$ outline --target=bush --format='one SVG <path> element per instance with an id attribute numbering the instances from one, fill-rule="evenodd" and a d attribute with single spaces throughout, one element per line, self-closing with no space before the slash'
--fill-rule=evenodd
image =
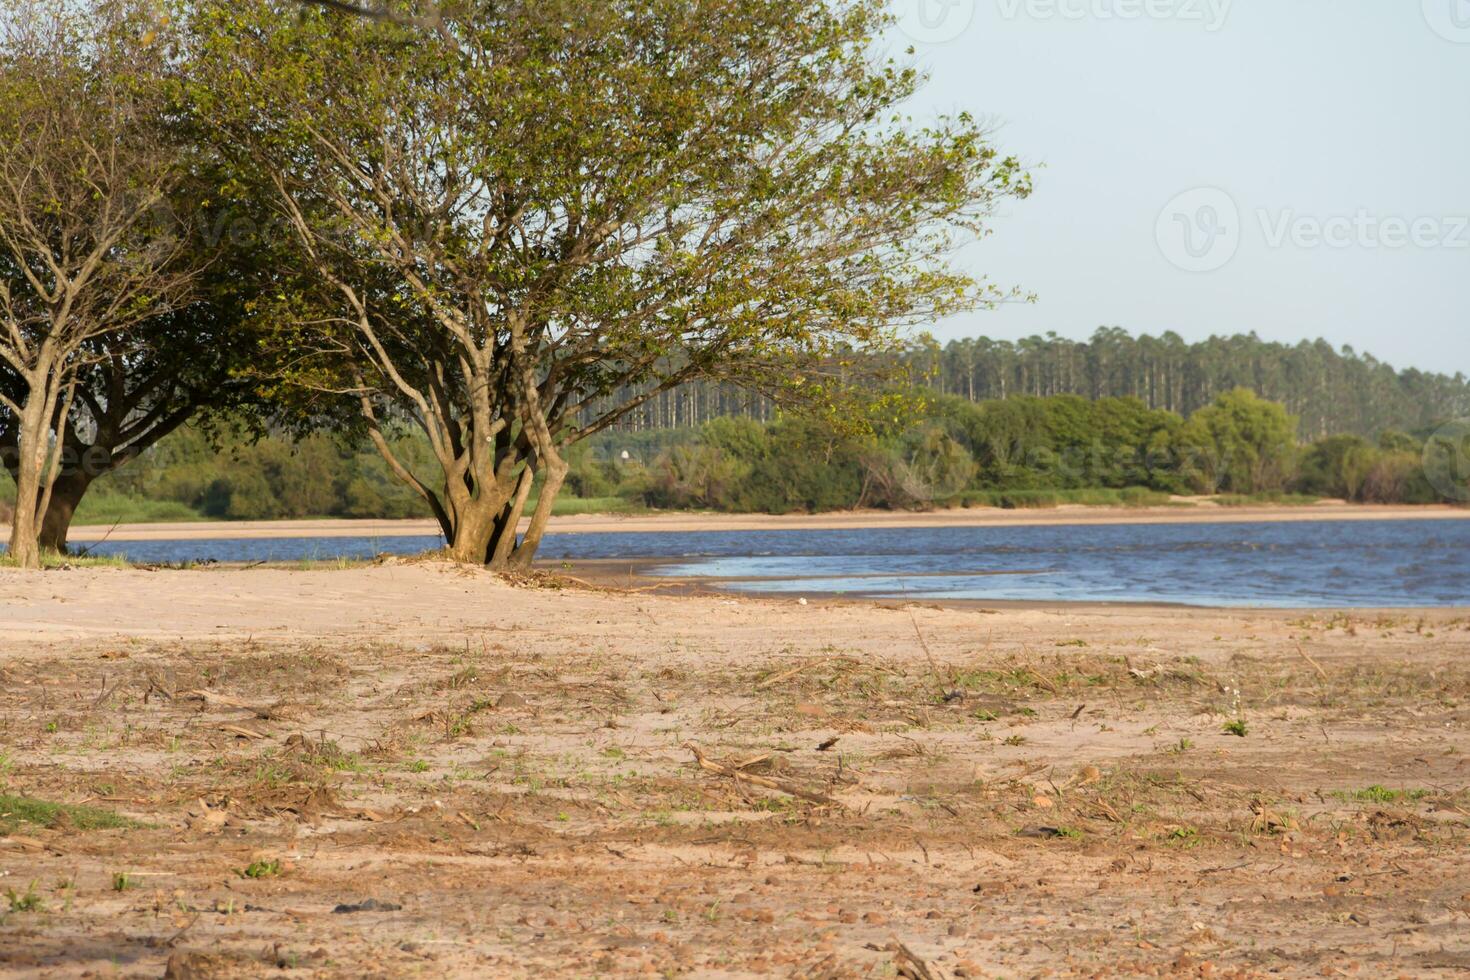
<path id="1" fill-rule="evenodd" d="M 1370 473 L 1380 463 L 1382 452 L 1359 436 L 1346 435 L 1325 438 L 1311 445 L 1302 455 L 1296 486 L 1304 492 L 1350 500 L 1361 500 L 1365 482 Z"/>
<path id="2" fill-rule="evenodd" d="M 768 450 L 754 464 L 748 478 L 742 482 L 743 493 L 737 502 L 739 510 L 781 513 L 796 511 L 813 512 L 846 509 L 856 506 L 862 495 L 864 471 L 861 444 L 855 440 L 835 435 L 816 422 L 803 419 L 784 419 L 770 425 L 767 432 Z"/>
<path id="3" fill-rule="evenodd" d="M 564 491 L 578 498 L 602 498 L 616 495 L 624 476 L 614 458 L 607 457 L 601 452 L 583 441 L 568 449 L 566 456 L 570 468 L 564 484 Z"/>
<path id="4" fill-rule="evenodd" d="M 1359 499 L 1371 503 L 1391 503 L 1424 504 L 1441 502 L 1444 498 L 1431 484 L 1424 469 L 1422 452 L 1381 452 L 1365 478 Z"/>
<path id="5" fill-rule="evenodd" d="M 1431 483 L 1424 467 L 1425 444 L 1401 432 L 1385 431 L 1374 444 L 1355 436 L 1332 436 L 1317 441 L 1303 453 L 1301 470 L 1296 485 L 1302 492 L 1331 495 L 1356 502 L 1386 504 L 1396 503 L 1419 504 L 1440 502 L 1445 498 Z"/>
<path id="6" fill-rule="evenodd" d="M 660 456 L 650 474 L 644 498 L 651 507 L 686 508 L 736 509 L 740 482 L 749 476 L 751 464 L 732 458 L 718 446 L 696 445 L 674 447 Z"/>
<path id="7" fill-rule="evenodd" d="M 1248 389 L 1239 388 L 1218 397 L 1212 404 L 1196 411 L 1179 431 L 1176 443 L 1181 471 L 1200 493 L 1254 494 L 1285 489 L 1295 463 L 1297 419 L 1287 413 L 1282 405 L 1264 400 Z"/>
<path id="8" fill-rule="evenodd" d="M 1173 442 L 1183 420 L 1171 412 L 1150 409 L 1137 398 L 1108 398 L 1090 401 L 1074 395 L 1049 398 L 1020 397 L 994 402 L 973 403 L 957 399 L 941 399 L 934 409 L 936 418 L 977 463 L 976 488 L 1011 489 L 1066 489 L 1144 487 L 1168 493 L 1185 489 L 1174 463 Z"/>

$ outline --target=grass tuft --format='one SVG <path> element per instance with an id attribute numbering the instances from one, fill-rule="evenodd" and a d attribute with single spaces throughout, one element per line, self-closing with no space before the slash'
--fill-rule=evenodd
<path id="1" fill-rule="evenodd" d="M 32 881 L 25 892 L 18 892 L 13 888 L 8 888 L 5 894 L 8 904 L 8 912 L 15 913 L 41 911 L 45 908 L 43 899 L 36 891 L 36 882 Z"/>
<path id="2" fill-rule="evenodd" d="M 279 875 L 282 869 L 281 862 L 277 860 L 256 860 L 240 871 L 242 877 L 253 879 L 272 877 Z"/>
<path id="3" fill-rule="evenodd" d="M 0 794 L 0 830 L 9 832 L 22 823 L 46 827 L 66 826 L 81 830 L 136 828 L 142 826 L 138 822 L 111 811 L 88 806 L 53 803 L 26 797 Z"/>
<path id="4" fill-rule="evenodd" d="M 1429 795 L 1429 791 L 1421 789 L 1392 789 L 1376 784 L 1344 795 L 1353 800 L 1364 802 L 1387 804 L 1420 800 Z"/>

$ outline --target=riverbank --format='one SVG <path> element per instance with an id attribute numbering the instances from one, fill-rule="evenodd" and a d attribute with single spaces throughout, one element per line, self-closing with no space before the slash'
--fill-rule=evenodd
<path id="1" fill-rule="evenodd" d="M 479 568 L 392 562 L 341 569 L 64 570 L 38 576 L 0 568 L 0 878 L 16 889 L 0 950 L 0 974 L 75 976 L 124 965 L 138 975 L 284 976 L 424 973 L 448 977 L 891 975 L 920 959 L 932 976 L 1131 975 L 1454 975 L 1470 967 L 1465 881 L 1470 879 L 1470 621 L 1465 610 L 1297 613 L 1090 606 L 1016 608 L 651 594 L 553 585 L 515 586 Z"/>
<path id="2" fill-rule="evenodd" d="M 665 512 L 634 514 L 579 514 L 552 518 L 551 533 L 750 531 L 970 526 L 1043 526 L 1100 524 L 1223 523 L 1329 520 L 1421 520 L 1470 518 L 1470 508 L 1439 505 L 1366 505 L 1327 501 L 1304 505 L 1221 506 L 1205 498 L 1179 498 L 1172 506 L 1131 508 L 1071 506 L 1032 510 L 974 508 L 916 512 L 866 511 L 784 515 Z M 394 537 L 438 535 L 437 523 L 426 520 L 313 520 L 254 522 L 199 522 L 76 527 L 69 539 L 78 544 L 100 541 L 221 540 L 309 537 Z"/>

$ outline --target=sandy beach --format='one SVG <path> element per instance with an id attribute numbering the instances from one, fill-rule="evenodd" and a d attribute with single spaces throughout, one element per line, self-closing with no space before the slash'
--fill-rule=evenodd
<path id="1" fill-rule="evenodd" d="M 666 532 L 970 526 L 1033 526 L 1083 524 L 1108 524 L 1338 520 L 1405 520 L 1470 519 L 1470 508 L 1447 506 L 1357 505 L 1332 500 L 1309 505 L 1224 507 L 1198 499 L 1182 498 L 1175 506 L 1130 508 L 1073 506 L 1031 510 L 981 508 L 912 512 L 868 511 L 781 515 L 743 515 L 667 512 L 643 514 L 572 515 L 554 518 L 550 529 L 555 533 Z M 429 520 L 313 520 L 256 522 L 201 522 L 73 527 L 69 540 L 75 542 L 274 538 L 297 537 L 389 537 L 438 535 L 438 525 Z"/>
<path id="2" fill-rule="evenodd" d="M 575 587 L 543 575 L 514 584 L 477 568 L 399 561 L 340 569 L 0 571 L 0 883 L 45 909 L 4 920 L 0 974 L 19 976 L 205 976 L 938 976 L 1455 976 L 1470 970 L 1470 610 L 1292 613 L 1129 607 L 956 606 L 670 594 Z M 48 818 L 16 819 L 17 797 L 79 806 Z"/>

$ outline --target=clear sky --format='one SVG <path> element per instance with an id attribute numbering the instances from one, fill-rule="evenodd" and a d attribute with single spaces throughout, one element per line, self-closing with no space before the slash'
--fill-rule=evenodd
<path id="1" fill-rule="evenodd" d="M 1025 202 L 1007 202 L 990 238 L 963 251 L 959 259 L 968 270 L 1037 294 L 1038 302 L 958 317 L 938 326 L 940 339 L 973 334 L 1010 338 L 1049 331 L 1081 339 L 1103 324 L 1152 334 L 1173 328 L 1187 339 L 1247 331 L 1288 342 L 1321 336 L 1400 366 L 1470 374 L 1470 0 L 898 0 L 894 51 L 914 42 L 916 62 L 931 74 L 915 114 L 964 109 L 995 123 L 997 144 L 1035 165 L 1035 195 Z"/>

